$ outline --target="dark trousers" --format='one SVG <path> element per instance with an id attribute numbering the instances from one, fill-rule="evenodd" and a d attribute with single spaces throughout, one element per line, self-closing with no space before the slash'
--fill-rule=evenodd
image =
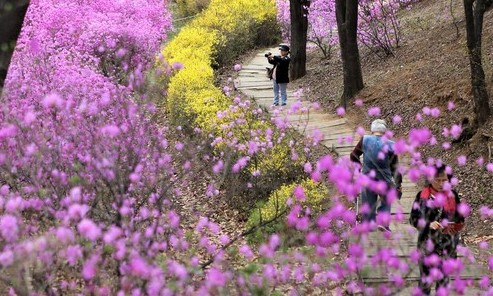
<path id="1" fill-rule="evenodd" d="M 457 252 L 458 236 L 448 235 L 444 235 L 437 232 L 430 237 L 434 244 L 434 249 L 430 252 L 426 250 L 426 241 L 422 242 L 418 242 L 418 247 L 422 253 L 419 263 L 420 274 L 419 287 L 424 295 L 430 295 L 433 283 L 436 283 L 436 291 L 441 287 L 445 287 L 449 282 L 449 276 L 444 274 L 442 278 L 432 282 L 429 280 L 430 270 L 433 268 L 438 268 L 443 274 L 442 267 L 442 261 L 451 258 L 457 258 Z M 440 265 L 432 267 L 425 265 L 424 258 L 432 254 L 436 254 L 441 257 Z"/>

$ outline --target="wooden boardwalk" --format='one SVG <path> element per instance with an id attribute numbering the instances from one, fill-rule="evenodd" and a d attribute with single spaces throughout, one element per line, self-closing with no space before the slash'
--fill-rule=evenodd
<path id="1" fill-rule="evenodd" d="M 242 68 L 235 82 L 236 88 L 254 100 L 258 105 L 262 106 L 271 112 L 278 109 L 287 119 L 292 127 L 303 133 L 317 129 L 324 135 L 323 144 L 337 152 L 340 157 L 347 157 L 360 137 L 355 132 L 355 127 L 350 125 L 346 119 L 338 116 L 320 111 L 312 111 L 308 114 L 287 114 L 290 107 L 296 100 L 293 90 L 288 88 L 288 105 L 283 107 L 271 107 L 273 100 L 272 81 L 265 77 L 265 67 L 270 66 L 264 56 L 265 52 L 270 51 L 278 55 L 278 48 L 262 50 Z M 414 183 L 410 182 L 408 178 L 404 176 L 403 185 L 403 195 L 401 200 L 396 202 L 392 206 L 392 213 L 404 218 L 399 222 L 394 222 L 390 225 L 392 232 L 389 236 L 379 232 L 373 232 L 358 242 L 364 245 L 367 254 L 371 257 L 379 256 L 379 251 L 392 247 L 396 250 L 392 255 L 409 266 L 409 271 L 401 275 L 408 281 L 416 281 L 420 275 L 417 265 L 411 262 L 409 255 L 416 249 L 417 233 L 408 223 L 411 207 L 418 189 Z M 388 263 L 378 264 L 370 259 L 367 265 L 361 272 L 364 281 L 370 283 L 377 283 L 392 282 L 394 276 L 398 274 L 398 270 L 388 270 L 383 267 Z M 466 267 L 461 274 L 462 279 L 478 279 L 484 275 L 485 270 L 478 265 L 467 261 Z M 398 295 L 409 295 L 410 290 L 408 289 Z M 340 139 L 349 138 L 353 140 L 348 143 Z M 400 162 L 405 165 L 405 159 Z M 467 295 L 477 295 L 475 292 Z M 303 106 L 309 103 L 302 102 Z"/>

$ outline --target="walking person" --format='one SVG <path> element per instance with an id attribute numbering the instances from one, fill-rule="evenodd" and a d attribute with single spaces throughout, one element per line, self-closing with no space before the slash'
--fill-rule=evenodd
<path id="1" fill-rule="evenodd" d="M 394 151 L 394 142 L 384 137 L 387 127 L 386 122 L 381 119 L 376 119 L 371 124 L 371 135 L 364 135 L 355 147 L 350 155 L 350 160 L 362 166 L 362 173 L 369 176 L 374 181 L 385 182 L 387 191 L 393 187 L 397 190 L 399 200 L 402 194 L 401 192 L 402 175 L 397 171 L 398 165 L 398 158 Z M 387 199 L 386 194 L 380 194 L 368 187 L 364 187 L 361 194 L 362 204 L 362 222 L 372 223 L 376 220 L 377 213 L 388 213 L 390 216 L 391 208 L 391 204 Z M 378 230 L 391 232 L 387 223 L 384 225 L 378 225 Z M 380 197 L 380 206 L 377 208 L 378 197 Z M 363 162 L 360 161 L 360 155 L 363 155 Z"/>
<path id="2" fill-rule="evenodd" d="M 442 271 L 442 262 L 447 259 L 452 258 L 457 258 L 457 247 L 460 238 L 458 233 L 463 229 L 465 218 L 459 213 L 458 208 L 460 201 L 458 194 L 455 190 L 445 189 L 444 184 L 450 181 L 452 176 L 447 174 L 445 165 L 435 166 L 435 172 L 433 180 L 427 184 L 416 196 L 411 213 L 410 222 L 419 232 L 417 245 L 421 254 L 419 262 L 420 274 L 419 287 L 424 295 L 430 295 L 432 284 L 436 281 L 436 290 L 447 286 L 449 279 L 449 275 Z M 433 255 L 438 255 L 442 261 L 429 260 Z"/>
<path id="3" fill-rule="evenodd" d="M 272 76 L 273 83 L 274 99 L 273 106 L 279 106 L 279 97 L 281 97 L 281 105 L 284 106 L 287 104 L 287 85 L 289 82 L 289 69 L 290 59 L 289 55 L 290 49 L 288 45 L 284 44 L 280 44 L 279 48 L 280 52 L 280 55 L 272 55 L 270 52 L 265 55 L 269 63 L 274 65 Z"/>

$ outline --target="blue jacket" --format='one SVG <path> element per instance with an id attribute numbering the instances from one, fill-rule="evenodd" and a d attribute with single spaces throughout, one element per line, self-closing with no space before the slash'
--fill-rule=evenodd
<path id="1" fill-rule="evenodd" d="M 400 187 L 402 180 L 402 176 L 396 172 L 398 163 L 398 158 L 394 153 L 394 142 L 390 140 L 383 142 L 381 136 L 371 135 L 365 135 L 356 146 L 350 156 L 351 161 L 359 163 L 362 167 L 362 173 L 367 174 L 372 171 L 376 172 L 375 179 L 377 180 L 381 180 L 392 186 Z M 360 157 L 363 153 L 363 163 L 360 162 Z"/>

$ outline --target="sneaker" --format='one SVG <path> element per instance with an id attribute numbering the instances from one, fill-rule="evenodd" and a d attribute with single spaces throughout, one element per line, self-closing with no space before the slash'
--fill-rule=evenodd
<path id="1" fill-rule="evenodd" d="M 286 103 L 282 103 L 281 106 L 286 106 L 288 104 Z"/>
<path id="2" fill-rule="evenodd" d="M 391 232 L 390 228 L 388 226 L 378 225 L 377 229 L 380 231 L 385 232 Z"/>
<path id="3" fill-rule="evenodd" d="M 273 103 L 272 106 L 279 106 L 279 103 Z"/>

